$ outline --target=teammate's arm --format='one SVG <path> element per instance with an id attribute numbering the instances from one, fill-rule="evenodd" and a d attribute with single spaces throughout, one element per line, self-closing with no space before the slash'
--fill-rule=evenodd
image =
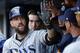
<path id="1" fill-rule="evenodd" d="M 45 36 L 46 43 L 49 44 L 55 44 L 59 43 L 60 39 L 61 41 L 61 36 L 59 32 L 55 31 L 57 30 L 53 28 L 51 29 L 47 29 L 48 34 Z"/>

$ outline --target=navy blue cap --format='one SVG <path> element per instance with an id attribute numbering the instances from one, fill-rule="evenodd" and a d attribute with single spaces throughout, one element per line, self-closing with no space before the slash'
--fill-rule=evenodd
<path id="1" fill-rule="evenodd" d="M 62 21 L 66 20 L 65 19 L 64 15 L 60 15 L 59 17 L 58 15 L 58 19 Z"/>
<path id="2" fill-rule="evenodd" d="M 69 9 L 65 11 L 64 16 L 64 20 L 67 21 L 71 22 L 72 23 L 76 23 L 77 24 L 76 16 L 75 15 L 74 11 L 73 11 L 70 9 Z"/>
<path id="3" fill-rule="evenodd" d="M 16 16 L 21 16 L 25 15 L 25 11 L 23 7 L 19 6 L 15 6 L 17 7 L 13 7 L 10 11 L 9 15 L 9 19 L 11 19 L 15 17 Z"/>

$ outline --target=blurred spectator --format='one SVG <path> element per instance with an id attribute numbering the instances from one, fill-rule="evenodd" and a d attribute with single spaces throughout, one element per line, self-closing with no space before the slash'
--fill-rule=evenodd
<path id="1" fill-rule="evenodd" d="M 35 10 L 30 10 L 28 13 L 29 22 L 28 26 L 30 30 L 35 30 L 44 29 L 44 24 L 42 20 L 41 21 L 41 17 L 40 12 L 39 12 Z"/>
<path id="2" fill-rule="evenodd" d="M 62 6 L 61 9 L 63 15 L 65 11 L 70 8 L 74 7 L 76 4 L 77 0 L 63 0 Z"/>

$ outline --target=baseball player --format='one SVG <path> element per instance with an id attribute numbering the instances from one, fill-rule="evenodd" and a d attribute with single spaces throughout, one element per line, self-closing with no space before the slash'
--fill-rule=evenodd
<path id="1" fill-rule="evenodd" d="M 7 42 L 4 43 L 3 52 L 4 53 L 48 53 L 46 50 L 46 46 L 48 46 L 45 44 L 49 44 L 48 45 L 53 43 L 57 44 L 56 43 L 58 42 L 60 34 L 58 37 L 57 34 L 54 30 L 54 28 L 53 30 L 49 24 L 47 27 L 47 31 L 45 30 L 41 30 L 29 31 L 28 28 L 28 18 L 26 16 L 26 12 L 24 8 L 20 6 L 15 6 L 17 7 L 13 7 L 10 12 L 9 15 L 10 23 L 11 27 L 15 29 L 15 31 L 16 31 L 14 35 L 12 35 L 12 37 L 5 41 Z"/>

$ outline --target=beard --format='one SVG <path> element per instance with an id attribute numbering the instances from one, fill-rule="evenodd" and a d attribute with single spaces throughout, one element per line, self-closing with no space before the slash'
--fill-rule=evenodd
<path id="1" fill-rule="evenodd" d="M 19 28 L 19 25 L 17 29 L 16 27 L 15 30 L 18 34 L 26 34 L 28 30 L 28 27 L 26 26 L 22 27 L 24 28 Z"/>
<path id="2" fill-rule="evenodd" d="M 17 28 L 16 31 L 16 32 L 20 34 L 25 34 L 26 32 L 26 30 L 22 31 L 18 30 Z"/>

